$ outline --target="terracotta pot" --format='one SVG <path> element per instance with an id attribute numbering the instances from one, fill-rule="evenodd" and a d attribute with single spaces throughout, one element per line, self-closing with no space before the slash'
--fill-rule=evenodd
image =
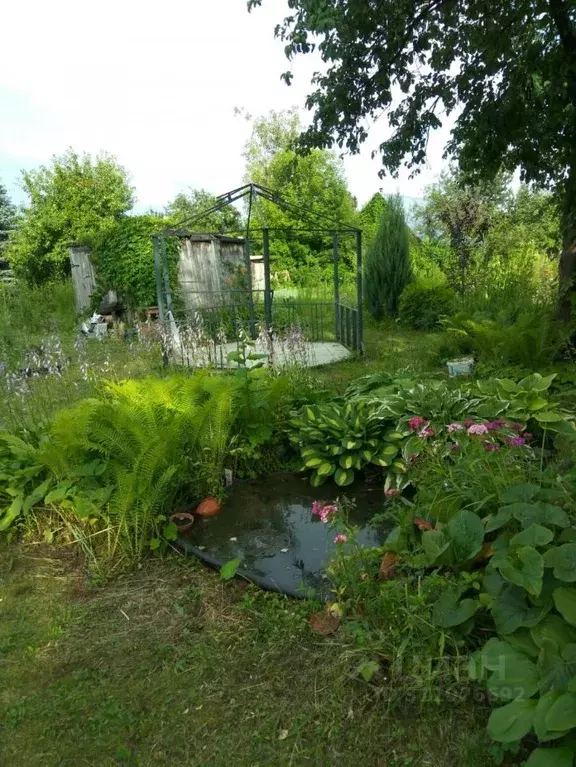
<path id="1" fill-rule="evenodd" d="M 207 518 L 215 516 L 219 513 L 221 509 L 221 505 L 219 501 L 212 497 L 208 497 L 201 502 L 198 506 L 193 513 L 197 516 Z"/>
<path id="2" fill-rule="evenodd" d="M 188 512 L 177 512 L 171 515 L 170 520 L 175 524 L 177 529 L 179 533 L 183 533 L 188 531 L 193 525 L 195 520 L 194 516 Z"/>

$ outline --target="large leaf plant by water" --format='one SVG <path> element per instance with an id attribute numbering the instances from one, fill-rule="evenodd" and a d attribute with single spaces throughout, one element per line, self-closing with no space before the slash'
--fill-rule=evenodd
<path id="1" fill-rule="evenodd" d="M 470 659 L 469 671 L 472 678 L 485 684 L 495 706 L 488 723 L 488 732 L 492 739 L 508 747 L 531 735 L 540 742 L 526 763 L 532 767 L 555 765 L 573 765 L 576 754 L 576 528 L 574 524 L 574 500 L 555 488 L 542 488 L 534 484 L 522 484 L 510 488 L 502 495 L 500 508 L 483 518 L 468 509 L 459 510 L 447 523 L 425 523 L 409 511 L 387 540 L 385 549 L 395 553 L 404 567 L 421 571 L 442 569 L 461 576 L 461 585 L 444 592 L 434 605 L 433 620 L 441 628 L 459 632 L 462 636 L 490 637 Z"/>
<path id="2" fill-rule="evenodd" d="M 334 401 L 317 405 L 306 405 L 291 418 L 289 426 L 289 437 L 300 453 L 303 470 L 311 471 L 311 484 L 316 487 L 332 477 L 338 486 L 350 485 L 359 471 L 371 464 L 401 473 L 406 472 L 406 466 L 398 456 L 403 435 L 394 428 L 396 417 L 390 413 L 383 414 L 379 405 L 361 399 L 352 402 Z"/>

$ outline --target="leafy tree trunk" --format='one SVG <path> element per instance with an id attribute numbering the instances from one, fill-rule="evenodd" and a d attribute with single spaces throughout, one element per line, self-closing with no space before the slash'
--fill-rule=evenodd
<path id="1" fill-rule="evenodd" d="M 555 23 L 568 64 L 567 73 L 567 91 L 572 113 L 570 122 L 567 128 L 569 152 L 567 176 L 564 183 L 564 195 L 562 221 L 563 248 L 559 265 L 559 293 L 558 318 L 564 320 L 569 320 L 572 316 L 576 294 L 576 30 L 570 14 L 571 5 L 564 0 L 548 0 L 551 15 Z"/>
<path id="2" fill-rule="evenodd" d="M 576 157 L 574 157 L 565 186 L 562 222 L 563 248 L 559 264 L 559 291 L 558 318 L 565 321 L 570 319 L 576 306 L 576 177 Z"/>

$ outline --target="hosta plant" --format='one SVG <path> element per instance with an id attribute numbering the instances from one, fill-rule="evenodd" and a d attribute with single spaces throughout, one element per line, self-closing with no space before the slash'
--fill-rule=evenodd
<path id="1" fill-rule="evenodd" d="M 369 465 L 379 466 L 401 474 L 406 471 L 406 465 L 398 456 L 403 435 L 394 428 L 395 418 L 388 414 L 379 414 L 379 405 L 363 400 L 350 402 L 334 401 L 317 405 L 307 405 L 293 415 L 289 425 L 289 438 L 300 452 L 303 470 L 311 471 L 311 484 L 316 487 L 332 477 L 339 486 L 347 486 L 353 482 L 357 472 Z"/>

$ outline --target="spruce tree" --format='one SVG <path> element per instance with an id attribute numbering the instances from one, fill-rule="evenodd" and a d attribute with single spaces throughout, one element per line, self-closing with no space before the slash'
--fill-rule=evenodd
<path id="1" fill-rule="evenodd" d="M 379 319 L 386 315 L 392 317 L 397 317 L 400 294 L 413 278 L 409 247 L 409 238 L 403 206 L 400 195 L 388 197 L 376 235 L 367 252 L 364 272 L 365 292 L 367 309 L 374 318 Z"/>

